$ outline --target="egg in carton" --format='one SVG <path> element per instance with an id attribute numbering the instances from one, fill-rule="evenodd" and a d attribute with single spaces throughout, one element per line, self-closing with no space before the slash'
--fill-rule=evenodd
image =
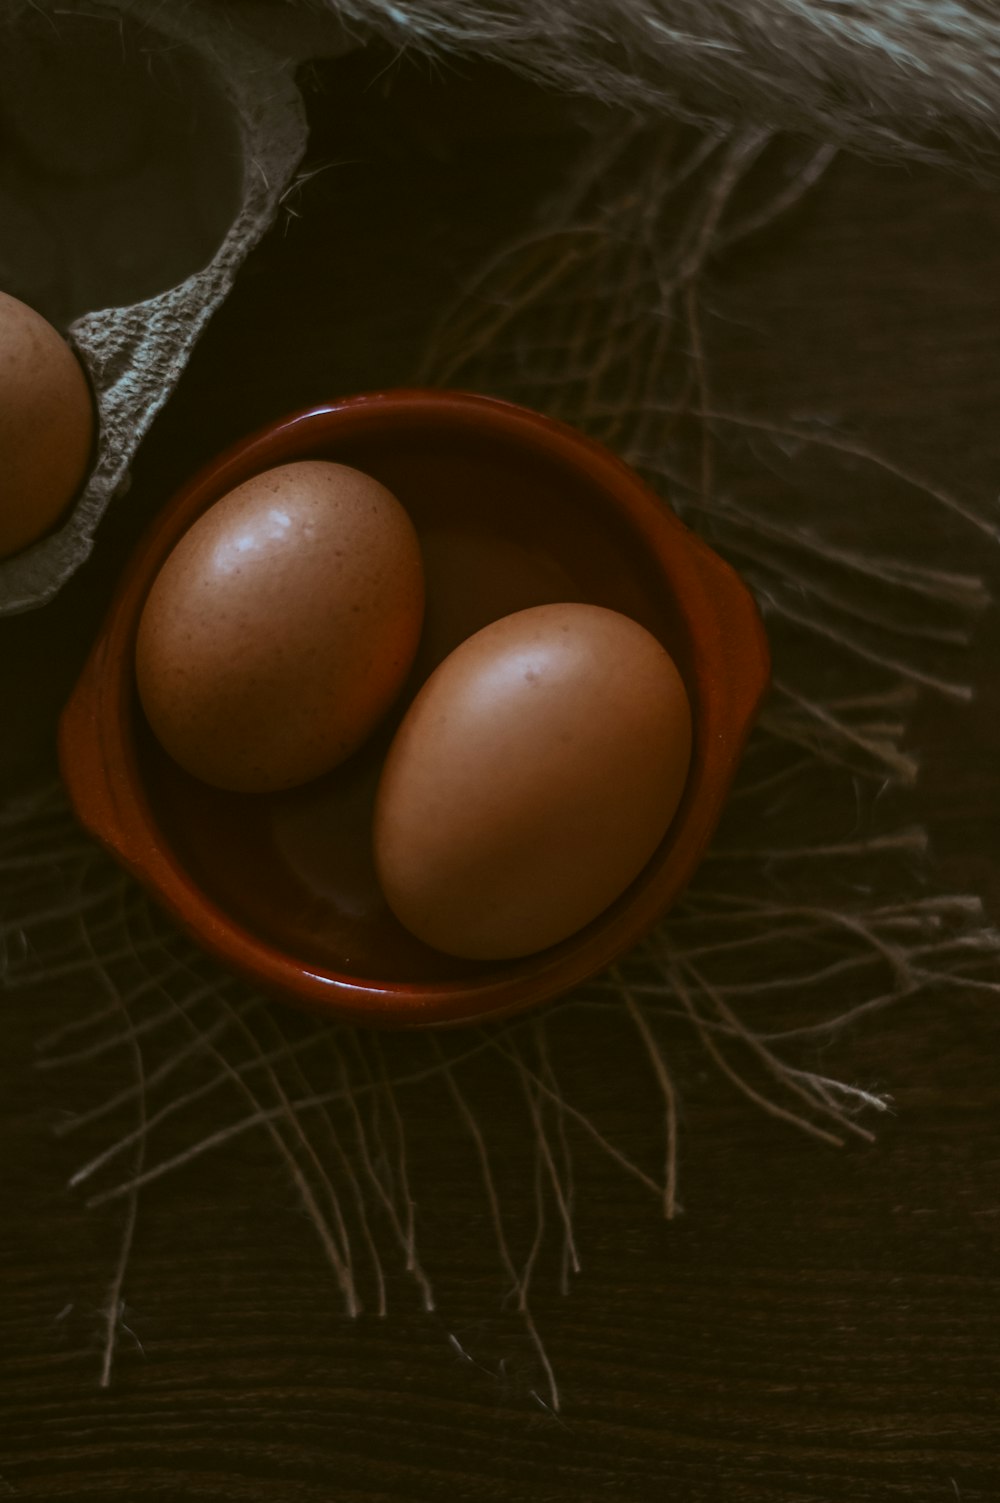
<path id="1" fill-rule="evenodd" d="M 96 404 L 97 434 L 86 483 L 53 532 L 0 563 L 0 615 L 24 611 L 45 604 L 90 554 L 99 521 L 113 499 L 127 489 L 129 466 L 144 435 L 176 384 L 197 339 L 231 287 L 242 261 L 273 220 L 305 150 L 308 129 L 293 66 L 304 57 L 345 50 L 343 36 L 326 24 L 321 35 L 305 31 L 281 8 L 235 0 L 168 5 L 148 0 L 0 0 L 0 289 L 31 306 L 65 333 L 86 371 Z"/>

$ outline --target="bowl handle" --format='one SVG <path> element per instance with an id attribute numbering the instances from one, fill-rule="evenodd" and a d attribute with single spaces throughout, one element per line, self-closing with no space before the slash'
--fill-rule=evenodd
<path id="1" fill-rule="evenodd" d="M 123 804 L 129 797 L 124 770 L 115 775 L 121 752 L 110 744 L 106 730 L 108 723 L 108 691 L 107 638 L 102 636 L 89 657 L 60 718 L 58 734 L 58 752 L 60 772 L 74 810 L 83 827 L 131 869 L 135 869 L 138 855 L 129 834 L 129 821 L 124 813 Z"/>

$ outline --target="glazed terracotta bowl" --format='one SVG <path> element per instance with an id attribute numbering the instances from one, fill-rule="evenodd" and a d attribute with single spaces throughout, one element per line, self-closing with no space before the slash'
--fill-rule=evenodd
<path id="1" fill-rule="evenodd" d="M 265 990 L 299 1004 L 357 1021 L 408 1026 L 484 1020 L 554 997 L 597 972 L 632 946 L 665 914 L 693 873 L 717 823 L 770 672 L 766 642 L 754 603 L 740 579 L 622 461 L 572 429 L 509 403 L 465 393 L 402 390 L 352 397 L 285 418 L 209 463 L 161 512 L 135 553 L 61 722 L 60 757 L 64 780 L 81 821 L 206 950 Z M 666 838 L 635 882 L 593 923 L 557 946 L 517 961 L 487 963 L 457 959 L 429 949 L 401 928 L 379 894 L 370 849 L 371 812 L 381 762 L 401 711 L 434 665 L 465 637 L 508 612 L 558 600 L 591 602 L 631 615 L 665 644 L 684 678 L 693 710 L 694 750 L 684 797 Z M 196 518 L 232 488 L 265 468 L 305 458 L 334 459 L 370 473 L 397 495 L 415 522 L 426 560 L 427 616 L 418 660 L 391 722 L 347 764 L 311 784 L 274 795 L 238 795 L 209 788 L 182 772 L 153 740 L 137 699 L 133 661 L 137 625 L 151 584 L 170 551 Z"/>

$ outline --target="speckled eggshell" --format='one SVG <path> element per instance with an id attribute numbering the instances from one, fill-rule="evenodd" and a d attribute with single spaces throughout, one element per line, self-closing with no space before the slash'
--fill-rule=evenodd
<path id="1" fill-rule="evenodd" d="M 85 479 L 94 436 L 93 402 L 84 371 L 66 342 L 47 320 L 16 298 L 0 292 L 0 558 L 14 554 L 47 533 L 70 504 Z"/>
<path id="2" fill-rule="evenodd" d="M 645 628 L 622 614 L 592 604 L 551 604 L 516 612 L 482 629 L 455 649 L 425 682 L 394 738 L 379 784 L 373 842 L 379 879 L 391 909 L 412 933 L 442 951 L 475 959 L 502 959 L 531 954 L 566 938 L 600 914 L 638 875 L 668 830 L 683 793 L 691 752 L 691 715 L 685 686 L 668 652 Z"/>
<path id="3" fill-rule="evenodd" d="M 375 479 L 342 465 L 313 459 L 277 467 L 251 478 L 214 504 L 184 535 L 155 579 L 141 617 L 136 648 L 137 683 L 145 715 L 164 748 L 187 771 L 216 787 L 249 792 L 290 787 L 318 776 L 344 760 L 368 737 L 399 691 L 415 654 L 423 615 L 423 578 L 419 546 L 412 523 L 399 501 Z"/>

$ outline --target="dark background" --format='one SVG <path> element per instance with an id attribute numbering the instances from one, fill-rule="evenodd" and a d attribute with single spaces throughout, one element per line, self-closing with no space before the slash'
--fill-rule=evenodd
<path id="1" fill-rule="evenodd" d="M 592 1499 L 822 1503 L 833 1500 L 1000 1498 L 1000 1273 L 1000 1013 L 993 998 L 956 989 L 896 1010 L 838 1039 L 824 1057 L 831 1074 L 888 1089 L 895 1103 L 873 1146 L 830 1151 L 751 1111 L 682 1036 L 671 1059 L 683 1093 L 680 1220 L 667 1226 L 643 1192 L 598 1159 L 589 1165 L 577 1222 L 584 1269 L 564 1298 L 554 1276 L 539 1277 L 533 1308 L 563 1391 L 558 1417 L 531 1398 L 537 1375 L 523 1329 L 509 1318 L 480 1190 L 447 1102 L 415 1126 L 414 1162 L 435 1187 L 424 1211 L 440 1313 L 425 1316 L 401 1277 L 387 1317 L 346 1321 L 312 1236 L 264 1144 L 247 1134 L 220 1165 L 211 1155 L 146 1192 L 126 1284 L 127 1327 L 110 1392 L 98 1391 L 101 1309 L 118 1247 L 120 1208 L 88 1213 L 63 1187 L 80 1156 L 51 1133 L 53 1121 L 117 1088 L 120 1061 L 97 1062 L 69 1081 L 34 1070 L 39 1013 L 52 1028 L 72 999 L 9 995 L 0 1091 L 0 1497 L 229 1500 Z M 249 260 L 139 456 L 131 495 L 105 522 L 96 556 L 47 610 L 0 623 L 1 769 L 7 789 L 22 787 L 53 759 L 53 727 L 120 564 L 147 516 L 199 462 L 259 423 L 318 398 L 410 381 L 430 325 L 488 250 L 527 224 L 537 193 L 556 179 L 568 144 L 563 106 L 522 82 L 470 66 L 441 73 L 375 53 L 310 70 L 314 165 L 325 165 Z M 1000 198 L 955 176 L 843 158 L 793 218 L 715 271 L 709 336 L 715 385 L 780 413 L 804 404 L 852 415 L 897 458 L 979 494 L 994 495 L 1000 466 Z M 932 833 L 936 882 L 980 894 L 1000 919 L 999 628 L 989 616 L 968 665 L 980 695 L 968 710 L 922 703 L 914 735 L 925 765 L 913 808 Z M 632 1059 L 597 1050 L 584 1020 L 571 1046 L 576 1070 L 615 1083 L 615 1133 L 640 1156 L 659 1138 L 660 1108 L 647 1073 L 619 1087 Z M 485 1065 L 477 1089 L 499 1089 Z"/>

